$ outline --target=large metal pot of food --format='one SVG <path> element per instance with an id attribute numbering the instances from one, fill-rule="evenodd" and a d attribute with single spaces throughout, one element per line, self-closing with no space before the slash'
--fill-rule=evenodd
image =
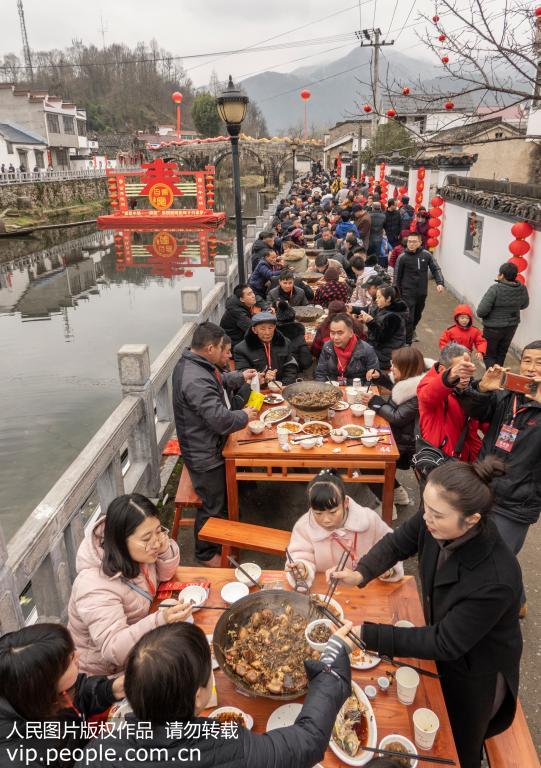
<path id="1" fill-rule="evenodd" d="M 342 394 L 340 389 L 328 382 L 304 381 L 289 385 L 283 389 L 282 394 L 285 400 L 294 407 L 300 410 L 308 412 L 319 412 L 323 409 L 328 409 L 341 399 Z"/>
<path id="2" fill-rule="evenodd" d="M 280 700 L 293 700 L 307 692 L 307 681 L 303 660 L 319 656 L 306 644 L 305 633 L 306 625 L 317 616 L 308 596 L 284 590 L 263 590 L 251 594 L 235 602 L 231 608 L 222 614 L 215 627 L 213 637 L 214 654 L 220 667 L 240 691 L 248 695 Z"/>

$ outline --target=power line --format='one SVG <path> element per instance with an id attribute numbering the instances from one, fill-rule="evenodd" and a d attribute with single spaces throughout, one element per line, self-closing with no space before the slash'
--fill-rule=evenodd
<path id="1" fill-rule="evenodd" d="M 348 47 L 351 47 L 351 43 L 347 42 L 347 43 L 321 51 L 318 51 L 309 55 L 279 63 L 274 67 L 267 67 L 263 69 L 239 75 L 235 78 L 240 82 L 249 77 L 266 72 L 274 72 L 279 67 L 294 63 L 318 56 Z"/>
<path id="2" fill-rule="evenodd" d="M 398 5 L 399 0 L 396 0 L 393 12 L 386 35 L 387 38 L 389 34 L 395 17 Z"/>

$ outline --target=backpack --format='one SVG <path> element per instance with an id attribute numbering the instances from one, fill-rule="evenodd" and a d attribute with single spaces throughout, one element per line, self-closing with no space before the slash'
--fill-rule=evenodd
<path id="1" fill-rule="evenodd" d="M 439 447 L 435 447 L 421 436 L 419 416 L 417 416 L 415 424 L 415 436 L 416 450 L 411 460 L 411 465 L 419 484 L 421 493 L 422 493 L 431 472 L 437 467 L 446 462 L 459 460 L 463 449 L 468 432 L 470 417 L 466 417 L 464 425 L 455 445 L 452 457 L 446 454 L 442 451 L 448 441 L 446 436 Z M 447 401 L 445 404 L 445 413 L 447 410 Z"/>

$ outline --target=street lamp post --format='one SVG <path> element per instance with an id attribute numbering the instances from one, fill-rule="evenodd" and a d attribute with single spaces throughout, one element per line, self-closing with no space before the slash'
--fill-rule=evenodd
<path id="1" fill-rule="evenodd" d="M 296 180 L 296 154 L 299 146 L 298 142 L 294 141 L 293 141 L 291 146 L 292 150 L 293 160 L 293 174 L 292 178 L 294 184 Z"/>
<path id="2" fill-rule="evenodd" d="M 234 85 L 230 74 L 227 88 L 216 99 L 218 112 L 226 127 L 231 141 L 235 207 L 238 274 L 239 284 L 244 283 L 246 278 L 245 268 L 242 223 L 242 212 L 240 178 L 239 152 L 238 147 L 241 125 L 245 117 L 249 100 L 247 96 Z"/>

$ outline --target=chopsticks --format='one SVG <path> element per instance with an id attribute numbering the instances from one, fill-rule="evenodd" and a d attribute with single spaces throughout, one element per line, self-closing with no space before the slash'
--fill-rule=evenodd
<path id="1" fill-rule="evenodd" d="M 344 626 L 344 622 L 343 622 L 331 611 L 325 606 L 320 603 L 314 602 L 315 608 L 322 613 L 339 628 Z M 366 649 L 366 645 L 353 631 L 349 631 L 347 635 L 351 640 L 360 650 L 365 651 Z"/>
<path id="2" fill-rule="evenodd" d="M 228 556 L 229 562 L 237 568 L 257 587 L 261 590 L 263 588 L 261 584 L 256 580 L 245 570 L 242 567 L 232 556 Z"/>
<path id="3" fill-rule="evenodd" d="M 407 757 L 410 760 L 419 760 L 423 761 L 449 765 L 456 765 L 456 762 L 450 759 L 433 756 L 414 753 L 406 753 L 388 749 L 371 747 L 363 745 L 361 747 L 362 750 L 378 754 L 389 756 Z"/>
<path id="4" fill-rule="evenodd" d="M 329 604 L 336 589 L 338 582 L 338 580 L 334 578 L 331 578 L 327 592 L 322 602 L 328 607 Z M 337 567 L 335 571 L 342 571 L 351 553 L 348 549 L 344 549 Z"/>
<path id="5" fill-rule="evenodd" d="M 295 582 L 295 590 L 297 591 L 301 590 L 305 592 L 309 592 L 309 588 L 307 583 L 305 579 L 300 578 L 298 573 L 297 566 L 292 558 L 288 548 L 286 547 L 285 551 L 289 564 L 293 566 L 291 571 L 293 575 Z"/>
<path id="6" fill-rule="evenodd" d="M 238 440 L 237 444 L 239 445 L 243 445 L 259 443 L 269 441 L 276 440 L 278 436 L 273 436 L 275 437 L 270 437 L 258 439 L 246 439 Z"/>
<path id="7" fill-rule="evenodd" d="M 380 657 L 382 661 L 383 661 L 397 667 L 409 667 L 413 669 L 418 672 L 418 674 L 428 677 L 436 679 L 440 679 L 441 676 L 438 674 L 421 668 L 412 664 L 404 662 L 399 662 L 385 655 L 381 655 Z"/>
<path id="8" fill-rule="evenodd" d="M 380 443 L 390 445 L 391 443 L 387 439 L 388 435 L 383 435 L 379 437 L 378 438 L 377 443 Z M 362 440 L 356 440 L 350 442 L 345 446 L 343 447 L 348 448 L 357 445 L 362 444 Z"/>

